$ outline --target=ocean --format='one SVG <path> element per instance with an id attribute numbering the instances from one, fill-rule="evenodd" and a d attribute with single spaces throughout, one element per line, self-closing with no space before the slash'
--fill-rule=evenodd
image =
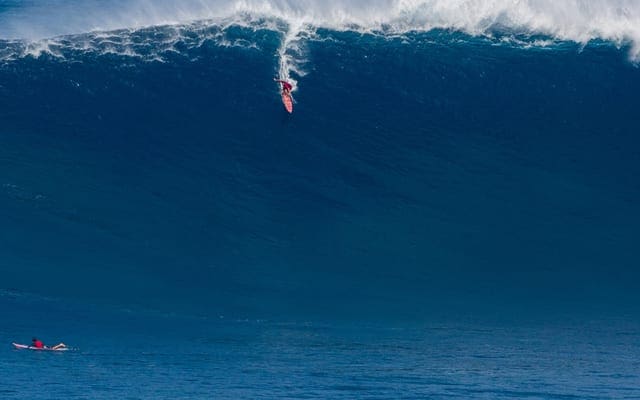
<path id="1" fill-rule="evenodd" d="M 558 320 L 540 319 L 523 321 L 458 318 L 449 320 L 352 322 L 340 321 L 230 319 L 223 316 L 199 317 L 121 309 L 106 309 L 9 292 L 2 293 L 0 340 L 7 343 L 16 338 L 27 340 L 36 332 L 43 332 L 53 341 L 63 337 L 73 350 L 63 353 L 3 349 L 0 361 L 0 395 L 5 399 L 297 399 L 309 398 L 330 399 L 630 399 L 638 397 L 639 349 L 640 330 L 637 322 L 622 318 L 589 320 L 578 318 Z"/>
<path id="2" fill-rule="evenodd" d="M 3 0 L 0 9 L 0 397 L 12 399 L 339 398 L 581 398 L 640 398 L 640 256 L 637 243 L 640 236 L 640 100 L 640 7 L 634 1 L 438 1 L 230 1 L 226 0 L 148 1 Z M 11 342 L 28 343 L 33 336 L 70 345 L 75 351 L 56 354 L 12 350 Z M 294 113 L 284 111 L 275 76 L 293 83 Z"/>

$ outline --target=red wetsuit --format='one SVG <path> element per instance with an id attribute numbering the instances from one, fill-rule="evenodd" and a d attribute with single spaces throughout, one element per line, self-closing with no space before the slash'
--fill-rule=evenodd
<path id="1" fill-rule="evenodd" d="M 293 88 L 291 84 L 285 81 L 279 80 L 276 81 L 282 84 L 282 86 L 283 90 L 287 90 L 288 92 L 292 90 L 292 88 Z"/>
<path id="2" fill-rule="evenodd" d="M 36 341 L 33 341 L 32 346 L 38 348 L 43 348 L 45 347 L 42 341 L 38 340 L 34 340 Z"/>

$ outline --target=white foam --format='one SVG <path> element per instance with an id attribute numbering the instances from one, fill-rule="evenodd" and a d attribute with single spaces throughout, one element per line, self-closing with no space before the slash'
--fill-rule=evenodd
<path id="1" fill-rule="evenodd" d="M 207 19 L 223 19 L 242 14 L 279 18 L 294 26 L 310 25 L 335 29 L 357 26 L 365 29 L 424 30 L 435 28 L 450 28 L 472 33 L 482 33 L 496 25 L 583 42 L 596 38 L 617 41 L 640 39 L 640 1 L 634 0 L 351 0 L 121 0 L 42 0 L 37 2 L 27 2 L 22 6 L 1 14 L 0 37 L 33 39 L 99 30 L 110 30 L 157 25 L 178 24 Z"/>
<path id="2" fill-rule="evenodd" d="M 521 34 L 540 34 L 556 40 L 567 40 L 585 44 L 594 39 L 610 41 L 619 46 L 629 45 L 631 58 L 640 59 L 640 0 L 350 0 L 87 0 L 40 0 L 36 2 L 26 2 L 0 14 L 0 38 L 36 40 L 71 34 L 122 29 L 128 30 L 160 25 L 182 25 L 205 20 L 225 25 L 241 24 L 262 19 L 274 29 L 282 32 L 283 42 L 278 52 L 281 78 L 294 80 L 293 75 L 303 75 L 304 39 L 317 28 L 398 34 L 414 31 L 428 31 L 436 28 L 457 30 L 473 35 L 490 35 L 497 30 L 510 31 Z M 35 55 L 44 50 L 34 46 L 29 52 Z M 44 42 L 50 49 L 50 43 Z"/>

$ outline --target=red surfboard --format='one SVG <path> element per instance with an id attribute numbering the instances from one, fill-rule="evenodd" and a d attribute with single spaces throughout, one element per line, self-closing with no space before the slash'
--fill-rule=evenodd
<path id="1" fill-rule="evenodd" d="M 291 95 L 283 92 L 282 95 L 281 94 L 283 104 L 288 113 L 292 113 L 293 111 L 293 103 Z"/>

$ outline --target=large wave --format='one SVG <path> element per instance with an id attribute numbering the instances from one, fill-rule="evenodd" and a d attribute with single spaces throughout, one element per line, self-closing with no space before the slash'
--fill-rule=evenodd
<path id="1" fill-rule="evenodd" d="M 452 1 L 337 3 L 271 1 L 87 2 L 42 1 L 1 3 L 0 20 L 0 162 L 3 172 L 0 184 L 0 288 L 64 298 L 94 299 L 215 315 L 256 310 L 257 315 L 290 311 L 389 315 L 514 306 L 540 309 L 600 307 L 611 310 L 638 306 L 637 245 L 639 213 L 637 117 L 640 72 L 609 44 L 582 46 L 566 40 L 585 41 L 598 36 L 632 49 L 637 6 L 629 2 L 490 2 Z M 284 112 L 271 74 L 290 74 L 303 84 L 293 116 Z"/>

